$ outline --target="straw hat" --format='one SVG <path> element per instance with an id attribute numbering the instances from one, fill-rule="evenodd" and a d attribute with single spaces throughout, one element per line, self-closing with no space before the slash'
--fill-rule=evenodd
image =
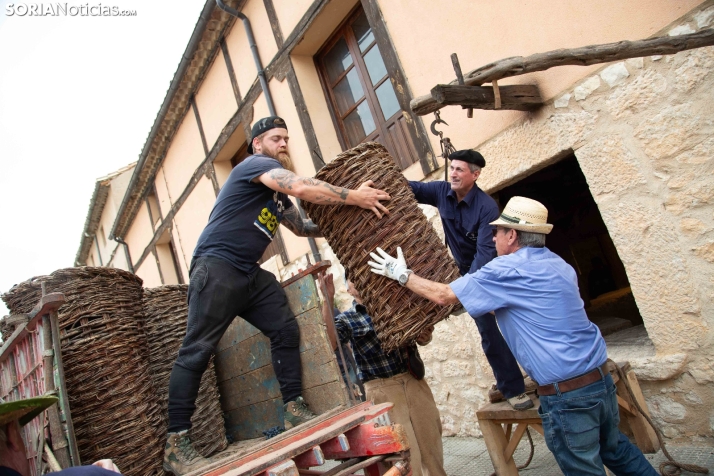
<path id="1" fill-rule="evenodd" d="M 489 224 L 533 233 L 549 234 L 554 226 L 547 223 L 548 212 L 546 207 L 539 202 L 525 197 L 516 196 L 511 198 L 498 219 Z"/>
<path id="2" fill-rule="evenodd" d="M 15 420 L 19 420 L 21 426 L 27 424 L 34 418 L 39 415 L 47 408 L 58 402 L 58 398 L 54 396 L 41 396 L 25 399 L 6 402 L 0 398 L 0 426 L 5 425 Z"/>

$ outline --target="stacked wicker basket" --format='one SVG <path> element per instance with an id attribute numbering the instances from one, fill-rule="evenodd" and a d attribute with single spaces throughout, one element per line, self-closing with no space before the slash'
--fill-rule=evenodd
<path id="1" fill-rule="evenodd" d="M 149 368 L 150 372 L 163 414 L 167 418 L 169 377 L 183 338 L 186 333 L 186 327 L 188 311 L 187 298 L 188 285 L 168 285 L 144 290 L 144 307 L 146 322 L 146 333 L 150 351 Z M 192 418 L 191 437 L 198 451 L 204 455 L 210 455 L 227 447 L 225 427 L 220 402 L 214 365 L 212 361 L 203 376 L 196 405 L 196 410 Z"/>
<path id="2" fill-rule="evenodd" d="M 12 314 L 29 312 L 42 296 L 41 283 L 45 282 L 47 292 L 63 292 L 67 302 L 59 309 L 59 326 L 69 402 L 81 459 L 85 464 L 104 458 L 113 458 L 123 473 L 132 476 L 156 474 L 161 462 L 166 426 L 156 399 L 149 373 L 147 340 L 143 329 L 142 280 L 135 275 L 118 269 L 82 267 L 57 270 L 49 276 L 32 279 L 15 286 L 2 297 Z"/>
<path id="3" fill-rule="evenodd" d="M 390 351 L 413 342 L 423 329 L 449 316 L 454 306 L 443 307 L 436 305 L 400 286 L 394 281 L 369 272 L 369 253 L 380 247 L 395 257 L 397 247 L 401 246 L 407 260 L 407 264 L 416 274 L 441 283 L 448 283 L 459 277 L 458 268 L 419 207 L 406 180 L 385 148 L 378 143 L 364 143 L 339 155 L 317 173 L 316 178 L 337 186 L 354 189 L 367 180 L 373 180 L 374 187 L 390 193 L 391 200 L 384 203 L 391 213 L 380 219 L 371 211 L 352 206 L 323 206 L 305 203 L 305 209 L 320 229 L 359 291 L 372 318 L 383 348 Z"/>
<path id="4" fill-rule="evenodd" d="M 140 278 L 125 271 L 109 268 L 82 267 L 59 270 L 48 276 L 37 277 L 15 286 L 2 297 L 13 315 L 30 311 L 41 297 L 41 286 L 44 281 L 47 292 L 63 292 L 67 302 L 59 310 L 59 327 L 70 406 L 81 459 L 86 463 L 109 457 L 113 458 L 124 475 L 137 476 L 160 474 L 166 430 L 169 376 L 185 332 L 187 319 L 186 285 L 168 286 L 142 290 Z M 206 456 L 226 448 L 227 444 L 214 367 L 212 362 L 202 378 L 191 434 L 198 450 Z"/>

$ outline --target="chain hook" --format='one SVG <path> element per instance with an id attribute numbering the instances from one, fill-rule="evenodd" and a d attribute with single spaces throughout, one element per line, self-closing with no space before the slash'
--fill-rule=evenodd
<path id="1" fill-rule="evenodd" d="M 443 140 L 443 132 L 436 130 L 436 125 L 441 123 L 442 124 L 449 125 L 445 121 L 440 118 L 440 113 L 438 110 L 434 112 L 435 118 L 435 119 L 431 124 L 430 128 L 432 133 L 437 136 L 439 136 L 440 140 Z"/>

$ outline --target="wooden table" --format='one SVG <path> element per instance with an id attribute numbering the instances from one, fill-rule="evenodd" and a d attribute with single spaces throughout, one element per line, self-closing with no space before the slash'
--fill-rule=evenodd
<path id="1" fill-rule="evenodd" d="M 543 430 L 538 411 L 540 404 L 538 398 L 531 394 L 534 404 L 533 408 L 523 411 L 514 410 L 508 402 L 489 403 L 477 410 L 477 416 L 491 460 L 497 475 L 502 476 L 511 476 L 518 475 L 516 464 L 513 459 L 513 455 L 519 443 L 529 426 L 543 435 Z M 660 448 L 655 432 L 636 409 L 624 385 L 613 368 L 611 374 L 617 386 L 617 395 L 621 419 L 620 427 L 623 432 L 633 434 L 637 445 L 643 453 L 656 453 Z M 628 362 L 620 364 L 638 403 L 649 416 L 649 412 L 634 371 L 630 369 Z"/>

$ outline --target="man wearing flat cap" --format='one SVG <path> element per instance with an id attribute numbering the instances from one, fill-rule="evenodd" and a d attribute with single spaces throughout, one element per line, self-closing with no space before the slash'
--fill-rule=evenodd
<path id="1" fill-rule="evenodd" d="M 298 236 L 321 236 L 317 226 L 310 220 L 302 218 L 288 196 L 323 205 L 354 205 L 373 211 L 379 218 L 388 211 L 381 202 L 391 198 L 387 193 L 372 187 L 372 181 L 365 181 L 357 190 L 337 187 L 316 179 L 296 175 L 288 150 L 288 129 L 284 120 L 276 115 L 258 120 L 253 126 L 248 151 L 252 154 L 234 168 L 220 192 L 194 251 L 189 273 L 187 332 L 170 376 L 168 405 L 169 423 L 164 458 L 164 469 L 179 475 L 195 470 L 208 462 L 193 447 L 188 433 L 202 376 L 219 341 L 235 316 L 239 316 L 254 326 L 270 339 L 272 364 L 282 393 L 285 427 L 290 428 L 316 417 L 303 399 L 299 347 L 300 332 L 296 319 L 289 307 L 287 297 L 273 274 L 259 267 L 258 262 L 275 235 L 281 223 Z"/>
<path id="2" fill-rule="evenodd" d="M 454 152 L 450 156 L 450 182 L 436 181 L 426 183 L 415 181 L 409 182 L 416 199 L 420 203 L 437 207 L 440 214 L 447 243 L 462 275 L 474 273 L 496 256 L 496 252 L 492 239 L 492 227 L 490 223 L 498 217 L 498 207 L 495 201 L 478 187 L 476 182 L 486 161 L 479 152 L 468 149 Z M 499 330 L 495 317 L 489 313 L 481 315 L 472 315 L 481 336 L 484 353 L 493 371 L 498 389 L 515 409 L 524 410 L 532 407 L 532 403 L 525 393 L 525 386 L 522 374 L 517 362 Z"/>
<path id="3" fill-rule="evenodd" d="M 0 476 L 32 476 L 30 461 L 27 457 L 26 446 L 22 434 L 22 427 L 37 417 L 42 415 L 45 410 L 57 402 L 58 398 L 54 396 L 43 396 L 6 402 L 0 399 Z M 95 462 L 93 465 L 72 467 L 51 474 L 58 476 L 118 476 L 119 470 L 109 458 Z"/>
<path id="4" fill-rule="evenodd" d="M 615 385 L 608 370 L 606 345 L 598 328 L 588 319 L 579 293 L 576 272 L 564 260 L 545 247 L 545 238 L 552 228 L 547 222 L 547 208 L 537 201 L 522 197 L 512 197 L 499 217 L 490 223 L 495 227 L 492 236 L 498 256 L 476 272 L 464 276 L 449 284 L 436 283 L 412 274 L 399 247 L 396 259 L 379 248 L 371 256 L 372 272 L 397 280 L 415 293 L 443 306 L 460 302 L 472 316 L 494 311 L 499 325 L 509 346 L 529 375 L 538 382 L 539 408 L 546 443 L 565 475 L 605 475 L 604 465 L 617 475 L 658 475 L 641 452 L 618 430 L 619 412 Z"/>

